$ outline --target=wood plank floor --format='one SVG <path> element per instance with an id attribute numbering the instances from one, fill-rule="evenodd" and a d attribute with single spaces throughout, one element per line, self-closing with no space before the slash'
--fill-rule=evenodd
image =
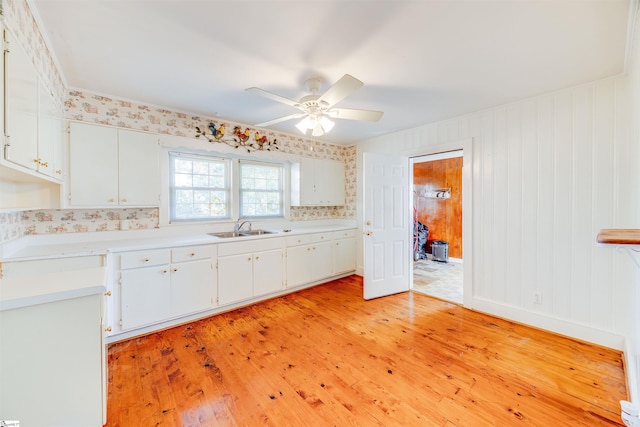
<path id="1" fill-rule="evenodd" d="M 627 397 L 621 352 L 594 346 L 467 310 L 417 293 L 405 293 L 370 301 L 362 300 L 362 279 L 356 275 L 303 291 L 143 337 L 113 344 L 109 349 L 108 426 L 465 426 L 622 426 L 618 401 Z"/>

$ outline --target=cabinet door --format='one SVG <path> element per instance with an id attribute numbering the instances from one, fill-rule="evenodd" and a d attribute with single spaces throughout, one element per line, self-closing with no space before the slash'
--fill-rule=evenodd
<path id="1" fill-rule="evenodd" d="M 301 245 L 287 248 L 286 271 L 287 286 L 291 287 L 307 283 L 311 281 L 311 272 L 310 268 L 311 252 L 312 245 Z"/>
<path id="2" fill-rule="evenodd" d="M 240 254 L 238 255 L 218 257 L 218 304 L 223 305 L 251 298 L 253 294 L 253 268 L 252 266 L 253 258 L 252 254 Z"/>
<path id="3" fill-rule="evenodd" d="M 119 204 L 123 206 L 159 206 L 160 181 L 159 160 L 159 148 L 157 135 L 119 129 L 118 136 L 119 192 Z"/>
<path id="4" fill-rule="evenodd" d="M 37 152 L 38 134 L 38 78 L 36 70 L 28 56 L 12 35 L 5 29 L 5 38 L 10 44 L 4 55 L 5 67 L 5 105 L 6 109 L 5 134 L 8 138 L 6 142 L 10 145 L 5 152 L 6 160 L 36 171 L 39 165 Z"/>
<path id="5" fill-rule="evenodd" d="M 316 175 L 316 179 L 320 186 L 320 193 L 319 197 L 321 205 L 336 206 L 340 206 L 345 204 L 345 170 L 344 163 L 338 161 L 326 160 L 323 164 L 321 171 L 317 171 L 321 176 Z"/>
<path id="6" fill-rule="evenodd" d="M 38 128 L 38 171 L 48 176 L 55 177 L 54 170 L 54 152 L 55 130 L 54 131 L 56 113 L 54 100 L 42 82 L 39 83 Z"/>
<path id="7" fill-rule="evenodd" d="M 321 242 L 312 244 L 311 261 L 312 280 L 314 281 L 330 277 L 333 275 L 333 251 L 332 242 L 329 241 L 325 242 Z"/>
<path id="8" fill-rule="evenodd" d="M 121 271 L 121 318 L 123 330 L 154 323 L 165 320 L 171 316 L 171 278 L 168 265 L 158 266 Z"/>
<path id="9" fill-rule="evenodd" d="M 258 252 L 254 253 L 253 268 L 253 295 L 258 296 L 282 290 L 283 286 L 283 253 L 281 249 Z"/>
<path id="10" fill-rule="evenodd" d="M 318 160 L 310 158 L 303 157 L 300 162 L 299 181 L 299 189 L 300 195 L 299 199 L 301 205 L 315 205 L 319 204 L 319 200 L 317 192 L 316 179 L 316 172 Z"/>
<path id="11" fill-rule="evenodd" d="M 72 122 L 70 126 L 69 155 L 69 201 L 72 206 L 94 206 L 117 205 L 118 199 L 118 162 L 117 129 L 109 127 Z"/>
<path id="12" fill-rule="evenodd" d="M 333 260 L 335 274 L 339 274 L 355 270 L 356 242 L 355 238 L 347 238 L 345 239 L 339 239 L 334 242 Z"/>
<path id="13" fill-rule="evenodd" d="M 178 316 L 205 310 L 215 307 L 215 283 L 216 281 L 210 258 L 197 261 L 171 264 L 171 316 Z"/>

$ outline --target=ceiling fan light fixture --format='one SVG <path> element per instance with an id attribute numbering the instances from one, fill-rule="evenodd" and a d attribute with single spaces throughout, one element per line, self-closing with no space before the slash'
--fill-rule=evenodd
<path id="1" fill-rule="evenodd" d="M 319 120 L 319 124 L 323 127 L 322 128 L 325 134 L 326 133 L 330 132 L 333 127 L 334 127 L 335 123 L 325 116 L 321 116 L 323 117 Z"/>
<path id="2" fill-rule="evenodd" d="M 295 125 L 301 132 L 301 133 L 306 134 L 306 133 L 309 128 L 313 128 L 312 120 L 311 120 L 309 116 L 306 116 L 305 118 Z"/>

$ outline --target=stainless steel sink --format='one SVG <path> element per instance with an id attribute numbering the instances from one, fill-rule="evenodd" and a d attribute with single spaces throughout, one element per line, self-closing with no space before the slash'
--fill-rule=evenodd
<path id="1" fill-rule="evenodd" d="M 227 238 L 240 237 L 244 235 L 245 234 L 237 232 L 231 231 L 229 232 L 207 233 L 210 235 L 214 237 L 223 238 Z"/>
<path id="2" fill-rule="evenodd" d="M 251 236 L 267 234 L 273 234 L 274 232 L 266 230 L 259 229 L 257 230 L 245 231 L 239 232 L 244 235 Z"/>
<path id="3" fill-rule="evenodd" d="M 207 233 L 213 237 L 224 238 L 245 237 L 250 236 L 254 236 L 268 234 L 273 234 L 274 232 L 266 230 L 258 229 L 259 230 L 243 231 L 238 232 L 232 231 L 227 232 Z"/>

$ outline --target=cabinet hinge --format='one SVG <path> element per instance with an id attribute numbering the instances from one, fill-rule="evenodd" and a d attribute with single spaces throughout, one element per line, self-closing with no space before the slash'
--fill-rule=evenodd
<path id="1" fill-rule="evenodd" d="M 123 322 L 121 318 L 119 321 L 119 325 L 122 326 L 123 324 Z"/>
<path id="2" fill-rule="evenodd" d="M 5 143 L 3 149 L 4 150 L 3 154 L 5 159 L 8 159 L 9 155 L 8 153 L 10 145 L 11 145 L 9 139 L 10 141 L 10 137 L 9 135 L 5 135 Z"/>

